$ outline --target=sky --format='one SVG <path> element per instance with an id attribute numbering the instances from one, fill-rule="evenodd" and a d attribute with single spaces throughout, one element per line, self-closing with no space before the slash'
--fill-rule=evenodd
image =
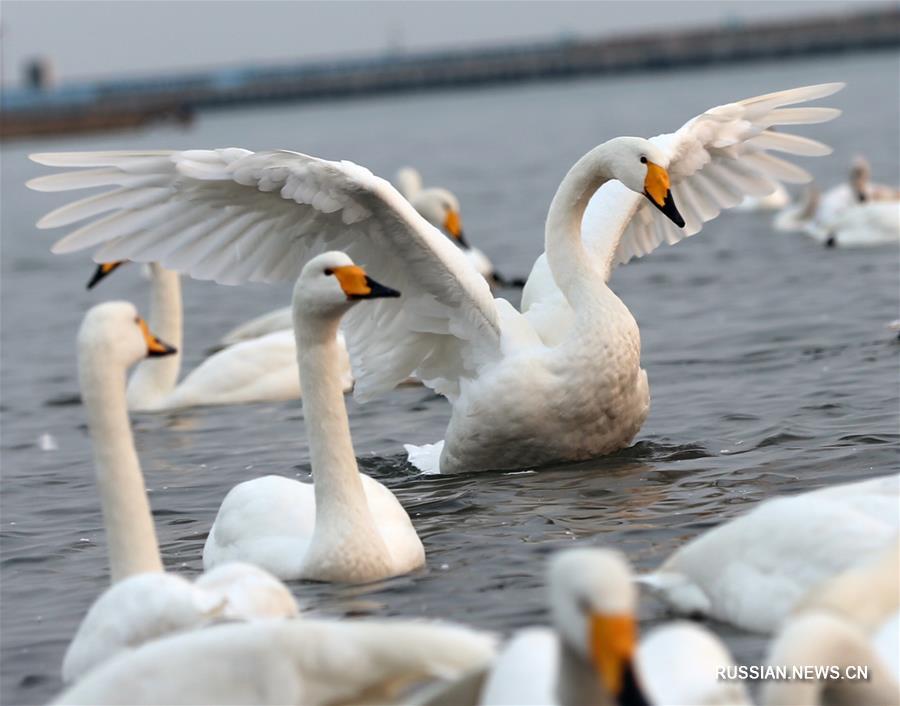
<path id="1" fill-rule="evenodd" d="M 177 72 L 183 69 L 341 57 L 558 38 L 604 36 L 677 27 L 770 20 L 790 16 L 845 12 L 880 3 L 849 0 L 721 0 L 691 1 L 675 0 L 551 2 L 487 1 L 301 1 L 145 0 L 141 1 L 31 0 L 4 0 L 0 5 L 0 33 L 3 82 L 20 83 L 23 61 L 40 55 L 51 59 L 57 81 Z"/>

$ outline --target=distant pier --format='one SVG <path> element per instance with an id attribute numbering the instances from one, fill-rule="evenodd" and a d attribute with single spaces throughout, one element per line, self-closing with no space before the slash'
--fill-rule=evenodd
<path id="1" fill-rule="evenodd" d="M 0 139 L 135 127 L 159 120 L 189 121 L 196 110 L 266 102 L 311 100 L 591 75 L 616 75 L 628 72 L 667 69 L 900 47 L 900 4 L 884 9 L 775 22 L 729 25 L 674 32 L 660 32 L 605 39 L 583 39 L 485 49 L 473 49 L 267 67 L 249 67 L 140 79 L 65 84 L 53 89 L 8 88 L 0 95 Z"/>

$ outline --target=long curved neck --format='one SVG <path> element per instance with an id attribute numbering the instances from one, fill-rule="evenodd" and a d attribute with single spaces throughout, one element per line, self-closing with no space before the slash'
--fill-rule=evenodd
<path id="1" fill-rule="evenodd" d="M 128 385 L 127 397 L 130 408 L 144 408 L 159 403 L 176 388 L 182 358 L 183 328 L 182 294 L 179 274 L 164 268 L 157 263 L 150 264 L 152 278 L 149 323 L 150 327 L 161 339 L 177 348 L 178 353 L 156 359 L 149 359 L 142 361 L 132 375 Z"/>
<path id="2" fill-rule="evenodd" d="M 112 582 L 116 582 L 133 574 L 163 570 L 155 530 L 141 470 L 135 449 L 126 405 L 125 386 L 125 370 L 104 359 L 100 351 L 95 355 L 79 355 L 79 374 L 82 397 L 87 413 L 94 454 L 96 479 L 100 495 L 106 536 Z"/>
<path id="3" fill-rule="evenodd" d="M 602 185 L 612 177 L 609 166 L 609 147 L 605 143 L 593 149 L 576 162 L 560 184 L 550 206 L 545 227 L 545 249 L 549 266 L 557 284 L 574 309 L 576 302 L 583 301 L 587 293 L 581 290 L 604 280 L 604 275 L 597 269 L 583 243 L 581 233 L 581 225 L 584 212 L 592 196 Z"/>
<path id="4" fill-rule="evenodd" d="M 341 355 L 337 340 L 339 319 L 306 314 L 295 300 L 294 316 L 298 363 L 303 394 L 303 405 L 310 450 L 316 506 L 316 523 L 310 552 L 328 542 L 345 542 L 351 537 L 378 536 L 367 502 L 353 449 L 343 391 L 341 372 L 338 365 Z"/>
<path id="5" fill-rule="evenodd" d="M 564 639 L 560 639 L 560 649 L 559 672 L 557 676 L 556 693 L 560 706 L 612 706 L 614 701 L 601 685 L 596 674 L 580 655 L 567 645 Z"/>

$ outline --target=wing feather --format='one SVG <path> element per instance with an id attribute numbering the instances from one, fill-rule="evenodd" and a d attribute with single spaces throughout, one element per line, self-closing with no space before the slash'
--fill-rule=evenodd
<path id="1" fill-rule="evenodd" d="M 458 392 L 460 378 L 474 375 L 480 366 L 500 355 L 501 322 L 488 286 L 454 245 L 425 221 L 389 183 L 352 162 L 331 162 L 290 151 L 251 152 L 237 149 L 135 152 L 49 153 L 32 155 L 33 161 L 50 166 L 83 169 L 34 179 L 28 184 L 38 190 L 57 191 L 105 186 L 111 189 L 60 208 L 40 221 L 41 228 L 88 221 L 52 246 L 56 254 L 92 248 L 95 258 L 153 261 L 196 278 L 234 284 L 250 280 L 268 282 L 296 278 L 305 262 L 324 250 L 343 249 L 376 278 L 404 293 L 400 300 L 380 300 L 354 309 L 346 319 L 347 339 L 356 374 L 355 394 L 361 399 L 390 388 L 417 371 L 451 397 Z"/>
<path id="2" fill-rule="evenodd" d="M 839 82 L 780 91 L 716 107 L 690 120 L 676 132 L 651 138 L 652 142 L 669 156 L 668 170 L 674 199 L 686 221 L 685 229 L 677 229 L 646 200 L 623 198 L 620 185 L 612 181 L 602 186 L 590 201 L 581 226 L 585 243 L 600 263 L 610 263 L 606 277 L 614 266 L 649 253 L 664 242 L 673 244 L 699 231 L 705 222 L 715 218 L 722 210 L 738 205 L 746 195 L 762 196 L 771 193 L 780 182 L 806 183 L 812 176 L 804 169 L 770 152 L 775 151 L 790 155 L 819 156 L 831 153 L 829 147 L 813 139 L 770 129 L 774 126 L 813 124 L 835 119 L 841 111 L 819 107 L 787 107 L 832 95 L 843 87 Z"/>

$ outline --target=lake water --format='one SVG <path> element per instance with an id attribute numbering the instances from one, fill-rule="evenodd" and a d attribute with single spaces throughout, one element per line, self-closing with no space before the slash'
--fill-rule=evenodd
<path id="1" fill-rule="evenodd" d="M 895 247 L 851 251 L 827 250 L 802 236 L 773 232 L 770 214 L 725 214 L 689 240 L 616 270 L 612 286 L 634 313 L 642 331 L 643 361 L 652 386 L 652 413 L 632 448 L 594 462 L 531 473 L 490 473 L 446 478 L 416 476 L 404 462 L 401 444 L 440 440 L 449 416 L 449 404 L 421 388 L 403 388 L 368 406 L 348 401 L 354 444 L 364 470 L 388 485 L 407 508 L 428 551 L 428 567 L 412 575 L 361 588 L 293 583 L 295 594 L 318 614 L 436 616 L 502 631 L 545 620 L 543 576 L 546 555 L 574 543 L 620 547 L 641 570 L 654 566 L 684 541 L 770 497 L 898 470 L 898 343 L 884 324 L 898 316 L 898 253 Z M 74 337 L 85 310 L 106 298 L 129 298 L 146 312 L 148 287 L 136 268 L 124 268 L 95 291 L 84 291 L 93 267 L 86 255 L 52 256 L 48 248 L 58 234 L 35 230 L 36 219 L 66 197 L 26 191 L 24 180 L 47 171 L 25 160 L 31 151 L 209 147 L 285 148 L 358 162 L 387 177 L 407 162 L 420 168 L 427 182 L 448 187 L 460 197 L 467 236 L 490 255 L 504 274 L 525 275 L 542 248 L 543 219 L 557 184 L 578 156 L 614 135 L 670 132 L 694 115 L 717 104 L 795 85 L 844 80 L 848 89 L 823 103 L 844 109 L 841 119 L 802 131 L 835 147 L 833 157 L 804 161 L 825 188 L 841 180 L 856 153 L 869 157 L 876 180 L 898 184 L 898 57 L 891 52 L 831 58 L 302 105 L 284 105 L 201 115 L 188 129 L 165 126 L 141 132 L 5 144 L 2 153 L 2 568 L 2 702 L 40 704 L 60 689 L 59 669 L 64 649 L 91 602 L 108 584 L 105 547 L 83 410 L 78 402 Z M 200 571 L 203 541 L 226 490 L 243 480 L 272 472 L 307 478 L 310 465 L 300 402 L 132 415 L 166 566 L 190 576 Z M 289 302 L 290 286 L 229 288 L 201 282 L 186 282 L 186 370 L 196 364 L 219 335 L 241 320 Z M 758 661 L 765 648 L 762 638 L 713 624 L 742 662 Z M 660 605 L 645 597 L 640 616 L 649 625 L 666 615 Z M 39 439 L 50 433 L 59 448 L 42 451 Z"/>

